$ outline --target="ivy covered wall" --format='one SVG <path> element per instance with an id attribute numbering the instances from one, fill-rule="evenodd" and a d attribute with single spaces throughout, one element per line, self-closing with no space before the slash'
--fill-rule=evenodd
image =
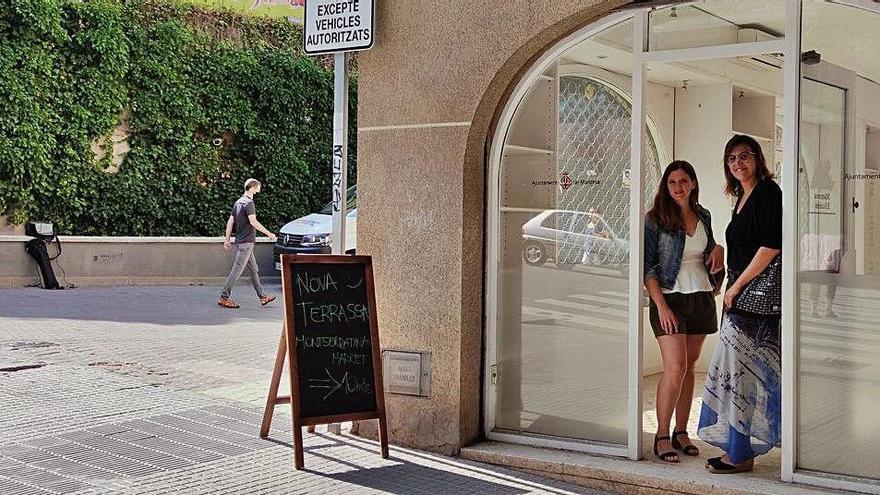
<path id="1" fill-rule="evenodd" d="M 221 236 L 228 213 L 248 176 L 263 181 L 263 192 L 257 198 L 258 218 L 270 229 L 318 209 L 330 199 L 333 90 L 332 69 L 301 53 L 301 28 L 289 22 L 207 10 L 195 6 L 144 0 L 0 0 L 0 213 L 16 224 L 29 219 L 51 220 L 63 234 L 121 236 Z M 356 132 L 350 132 L 349 182 L 356 183 Z M 351 79 L 350 129 L 356 129 L 356 80 Z"/>

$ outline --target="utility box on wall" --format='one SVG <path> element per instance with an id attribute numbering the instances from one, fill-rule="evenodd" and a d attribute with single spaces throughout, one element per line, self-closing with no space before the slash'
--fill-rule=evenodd
<path id="1" fill-rule="evenodd" d="M 430 381 L 431 377 L 430 360 L 430 352 L 422 351 L 404 351 L 385 349 L 382 353 L 383 375 L 385 379 L 385 392 L 390 393 L 426 397 L 430 396 Z"/>

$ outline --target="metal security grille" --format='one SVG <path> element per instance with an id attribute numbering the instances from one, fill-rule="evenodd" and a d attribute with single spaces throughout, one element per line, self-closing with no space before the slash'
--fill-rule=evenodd
<path id="1" fill-rule="evenodd" d="M 579 76 L 562 76 L 559 81 L 559 112 L 557 173 L 569 186 L 560 192 L 557 202 L 559 209 L 587 213 L 575 216 L 568 230 L 574 234 L 568 242 L 562 242 L 557 251 L 557 263 L 579 263 L 626 266 L 628 261 L 630 170 L 631 104 L 626 97 L 610 85 L 595 79 Z M 644 160 L 645 172 L 644 196 L 647 205 L 652 200 L 660 177 L 659 158 L 656 143 L 650 132 L 646 132 Z"/>

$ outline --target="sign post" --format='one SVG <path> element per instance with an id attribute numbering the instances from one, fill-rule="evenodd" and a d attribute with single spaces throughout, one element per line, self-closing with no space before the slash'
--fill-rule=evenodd
<path id="1" fill-rule="evenodd" d="M 371 49 L 374 38 L 374 0 L 306 0 L 304 6 L 304 52 L 310 55 L 334 53 L 334 123 L 332 156 L 333 168 L 331 199 L 332 204 L 331 253 L 340 255 L 346 252 L 347 196 L 348 117 L 348 52 Z M 328 427 L 333 433 L 341 433 L 339 424 L 333 424 Z M 314 426 L 310 426 L 309 431 L 314 432 Z"/>
<path id="2" fill-rule="evenodd" d="M 332 214 L 331 253 L 339 255 L 345 254 L 346 238 L 347 194 L 348 116 L 348 55 L 344 52 L 336 52 L 334 56 L 334 122 L 333 143 Z"/>
<path id="3" fill-rule="evenodd" d="M 346 245 L 345 230 L 347 211 L 348 100 L 348 52 L 370 49 L 373 45 L 374 37 L 374 0 L 306 0 L 304 7 L 304 52 L 310 55 L 334 53 L 334 116 L 332 202 L 333 207 L 331 239 L 332 243 L 331 252 L 335 254 L 344 254 Z"/>

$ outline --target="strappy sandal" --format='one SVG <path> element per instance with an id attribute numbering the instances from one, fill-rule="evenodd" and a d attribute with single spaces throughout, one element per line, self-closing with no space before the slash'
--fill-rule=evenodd
<path id="1" fill-rule="evenodd" d="M 751 459 L 735 465 L 732 465 L 724 462 L 721 457 L 707 458 L 706 467 L 711 473 L 718 474 L 730 474 L 751 471 L 753 468 L 753 463 Z"/>
<path id="2" fill-rule="evenodd" d="M 275 300 L 277 296 L 265 296 L 261 298 L 260 299 L 260 304 L 264 306 L 269 303 Z"/>
<path id="3" fill-rule="evenodd" d="M 233 309 L 239 308 L 239 305 L 234 302 L 231 298 L 222 298 L 218 301 L 218 305 L 222 307 Z"/>
<path id="4" fill-rule="evenodd" d="M 680 431 L 673 431 L 671 438 L 671 443 L 674 448 L 682 451 L 685 455 L 692 456 L 698 456 L 700 452 L 698 447 L 694 445 L 689 445 L 685 446 L 677 440 L 677 436 L 682 435 L 689 435 L 685 429 Z"/>
<path id="5" fill-rule="evenodd" d="M 679 463 L 678 455 L 676 451 L 672 450 L 661 453 L 658 452 L 658 445 L 659 441 L 665 440 L 669 440 L 671 438 L 669 436 L 665 436 L 659 437 L 655 435 L 653 450 L 654 455 L 660 459 L 665 462 L 672 463 Z"/>

